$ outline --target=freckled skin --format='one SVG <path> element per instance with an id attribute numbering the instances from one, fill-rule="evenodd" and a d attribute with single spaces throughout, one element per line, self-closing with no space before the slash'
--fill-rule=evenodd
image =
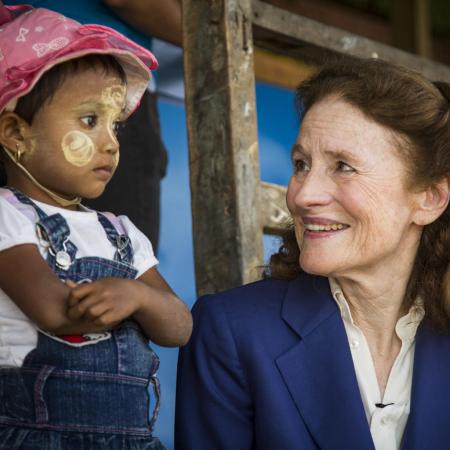
<path id="1" fill-rule="evenodd" d="M 314 105 L 304 117 L 297 142 L 301 146 L 293 150 L 293 162 L 300 161 L 298 167 L 302 168 L 304 162 L 308 168 L 296 170 L 289 183 L 287 197 L 288 208 L 293 216 L 297 239 L 301 251 L 299 264 L 307 272 L 334 277 L 345 276 L 353 277 L 365 276 L 369 273 L 386 273 L 388 277 L 396 273 L 398 267 L 410 267 L 415 256 L 422 229 L 414 220 L 417 209 L 417 194 L 408 189 L 406 164 L 401 159 L 397 140 L 393 139 L 392 132 L 365 117 L 360 111 L 344 101 L 333 97 L 329 97 Z M 303 217 L 323 218 L 350 226 L 326 238 L 310 239 L 303 229 Z M 343 154 L 350 156 L 344 159 Z"/>

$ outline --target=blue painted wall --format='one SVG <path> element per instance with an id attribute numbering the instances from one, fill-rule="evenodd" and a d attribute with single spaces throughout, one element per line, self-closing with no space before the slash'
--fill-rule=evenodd
<path id="1" fill-rule="evenodd" d="M 195 284 L 191 221 L 187 137 L 184 106 L 180 104 L 161 100 L 159 105 L 163 138 L 169 153 L 169 164 L 168 173 L 162 184 L 162 210 L 160 247 L 158 256 L 160 263 L 159 270 L 179 296 L 191 307 L 195 301 Z M 290 149 L 295 140 L 298 129 L 298 122 L 294 107 L 293 92 L 258 83 L 256 90 L 261 177 L 265 181 L 286 185 L 291 172 Z M 155 433 L 161 438 L 169 450 L 173 449 L 173 425 L 175 398 L 176 364 L 178 351 L 174 349 L 157 348 L 161 361 L 159 375 L 162 385 L 162 406 Z M 279 242 L 277 238 L 264 236 L 265 259 L 278 248 Z"/>

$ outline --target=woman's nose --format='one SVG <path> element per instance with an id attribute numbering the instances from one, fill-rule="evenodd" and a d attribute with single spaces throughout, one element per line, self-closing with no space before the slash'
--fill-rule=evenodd
<path id="1" fill-rule="evenodd" d="M 331 183 L 325 175 L 318 170 L 311 170 L 301 176 L 293 175 L 288 188 L 291 192 L 292 199 L 297 207 L 308 209 L 314 206 L 322 206 L 327 204 L 332 200 Z"/>

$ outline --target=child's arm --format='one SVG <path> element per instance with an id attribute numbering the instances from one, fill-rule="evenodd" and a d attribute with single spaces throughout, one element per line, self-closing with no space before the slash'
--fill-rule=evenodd
<path id="1" fill-rule="evenodd" d="M 64 283 L 56 277 L 33 243 L 16 246 L 0 252 L 0 286 L 25 314 L 32 321 L 40 328 L 58 334 L 79 334 L 99 332 L 110 329 L 131 315 L 140 324 L 147 336 L 157 344 L 169 346 L 184 345 L 189 339 L 192 327 L 192 319 L 188 308 L 173 292 L 158 272 L 153 268 L 144 273 L 138 280 L 107 278 L 90 283 L 78 285 L 72 282 Z"/>
<path id="2" fill-rule="evenodd" d="M 75 319 L 85 318 L 97 324 L 107 328 L 131 316 L 138 322 L 149 339 L 160 345 L 167 346 L 180 346 L 186 344 L 189 339 L 192 329 L 192 319 L 189 309 L 174 293 L 164 279 L 154 267 L 144 273 L 139 279 L 135 280 L 115 278 L 105 278 L 89 283 L 78 285 L 74 285 L 68 299 L 69 307 L 68 317 Z"/>
<path id="3" fill-rule="evenodd" d="M 67 299 L 72 289 L 59 280 L 43 258 L 34 244 L 24 244 L 15 246 L 0 252 L 0 288 L 10 297 L 29 319 L 42 329 L 59 334 L 80 334 L 104 331 L 107 327 L 84 318 L 74 319 L 67 317 Z"/>

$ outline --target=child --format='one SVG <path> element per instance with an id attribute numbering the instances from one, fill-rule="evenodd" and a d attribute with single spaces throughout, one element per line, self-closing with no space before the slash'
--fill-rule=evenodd
<path id="1" fill-rule="evenodd" d="M 65 449 L 164 449 L 163 445 L 151 433 L 159 406 L 158 359 L 148 345 L 148 338 L 161 345 L 175 346 L 187 343 L 192 327 L 190 313 L 155 269 L 156 261 L 149 240 L 125 217 L 91 211 L 80 204 L 81 199 L 100 196 L 113 174 L 120 157 L 116 134 L 118 125 L 136 108 L 149 80 L 150 72 L 157 64 L 152 54 L 109 28 L 93 25 L 82 25 L 46 9 L 31 9 L 26 6 L 6 7 L 0 2 L 0 151 L 8 185 L 0 190 L 0 449 Z M 150 419 L 148 383 L 153 385 L 157 399 Z"/>

